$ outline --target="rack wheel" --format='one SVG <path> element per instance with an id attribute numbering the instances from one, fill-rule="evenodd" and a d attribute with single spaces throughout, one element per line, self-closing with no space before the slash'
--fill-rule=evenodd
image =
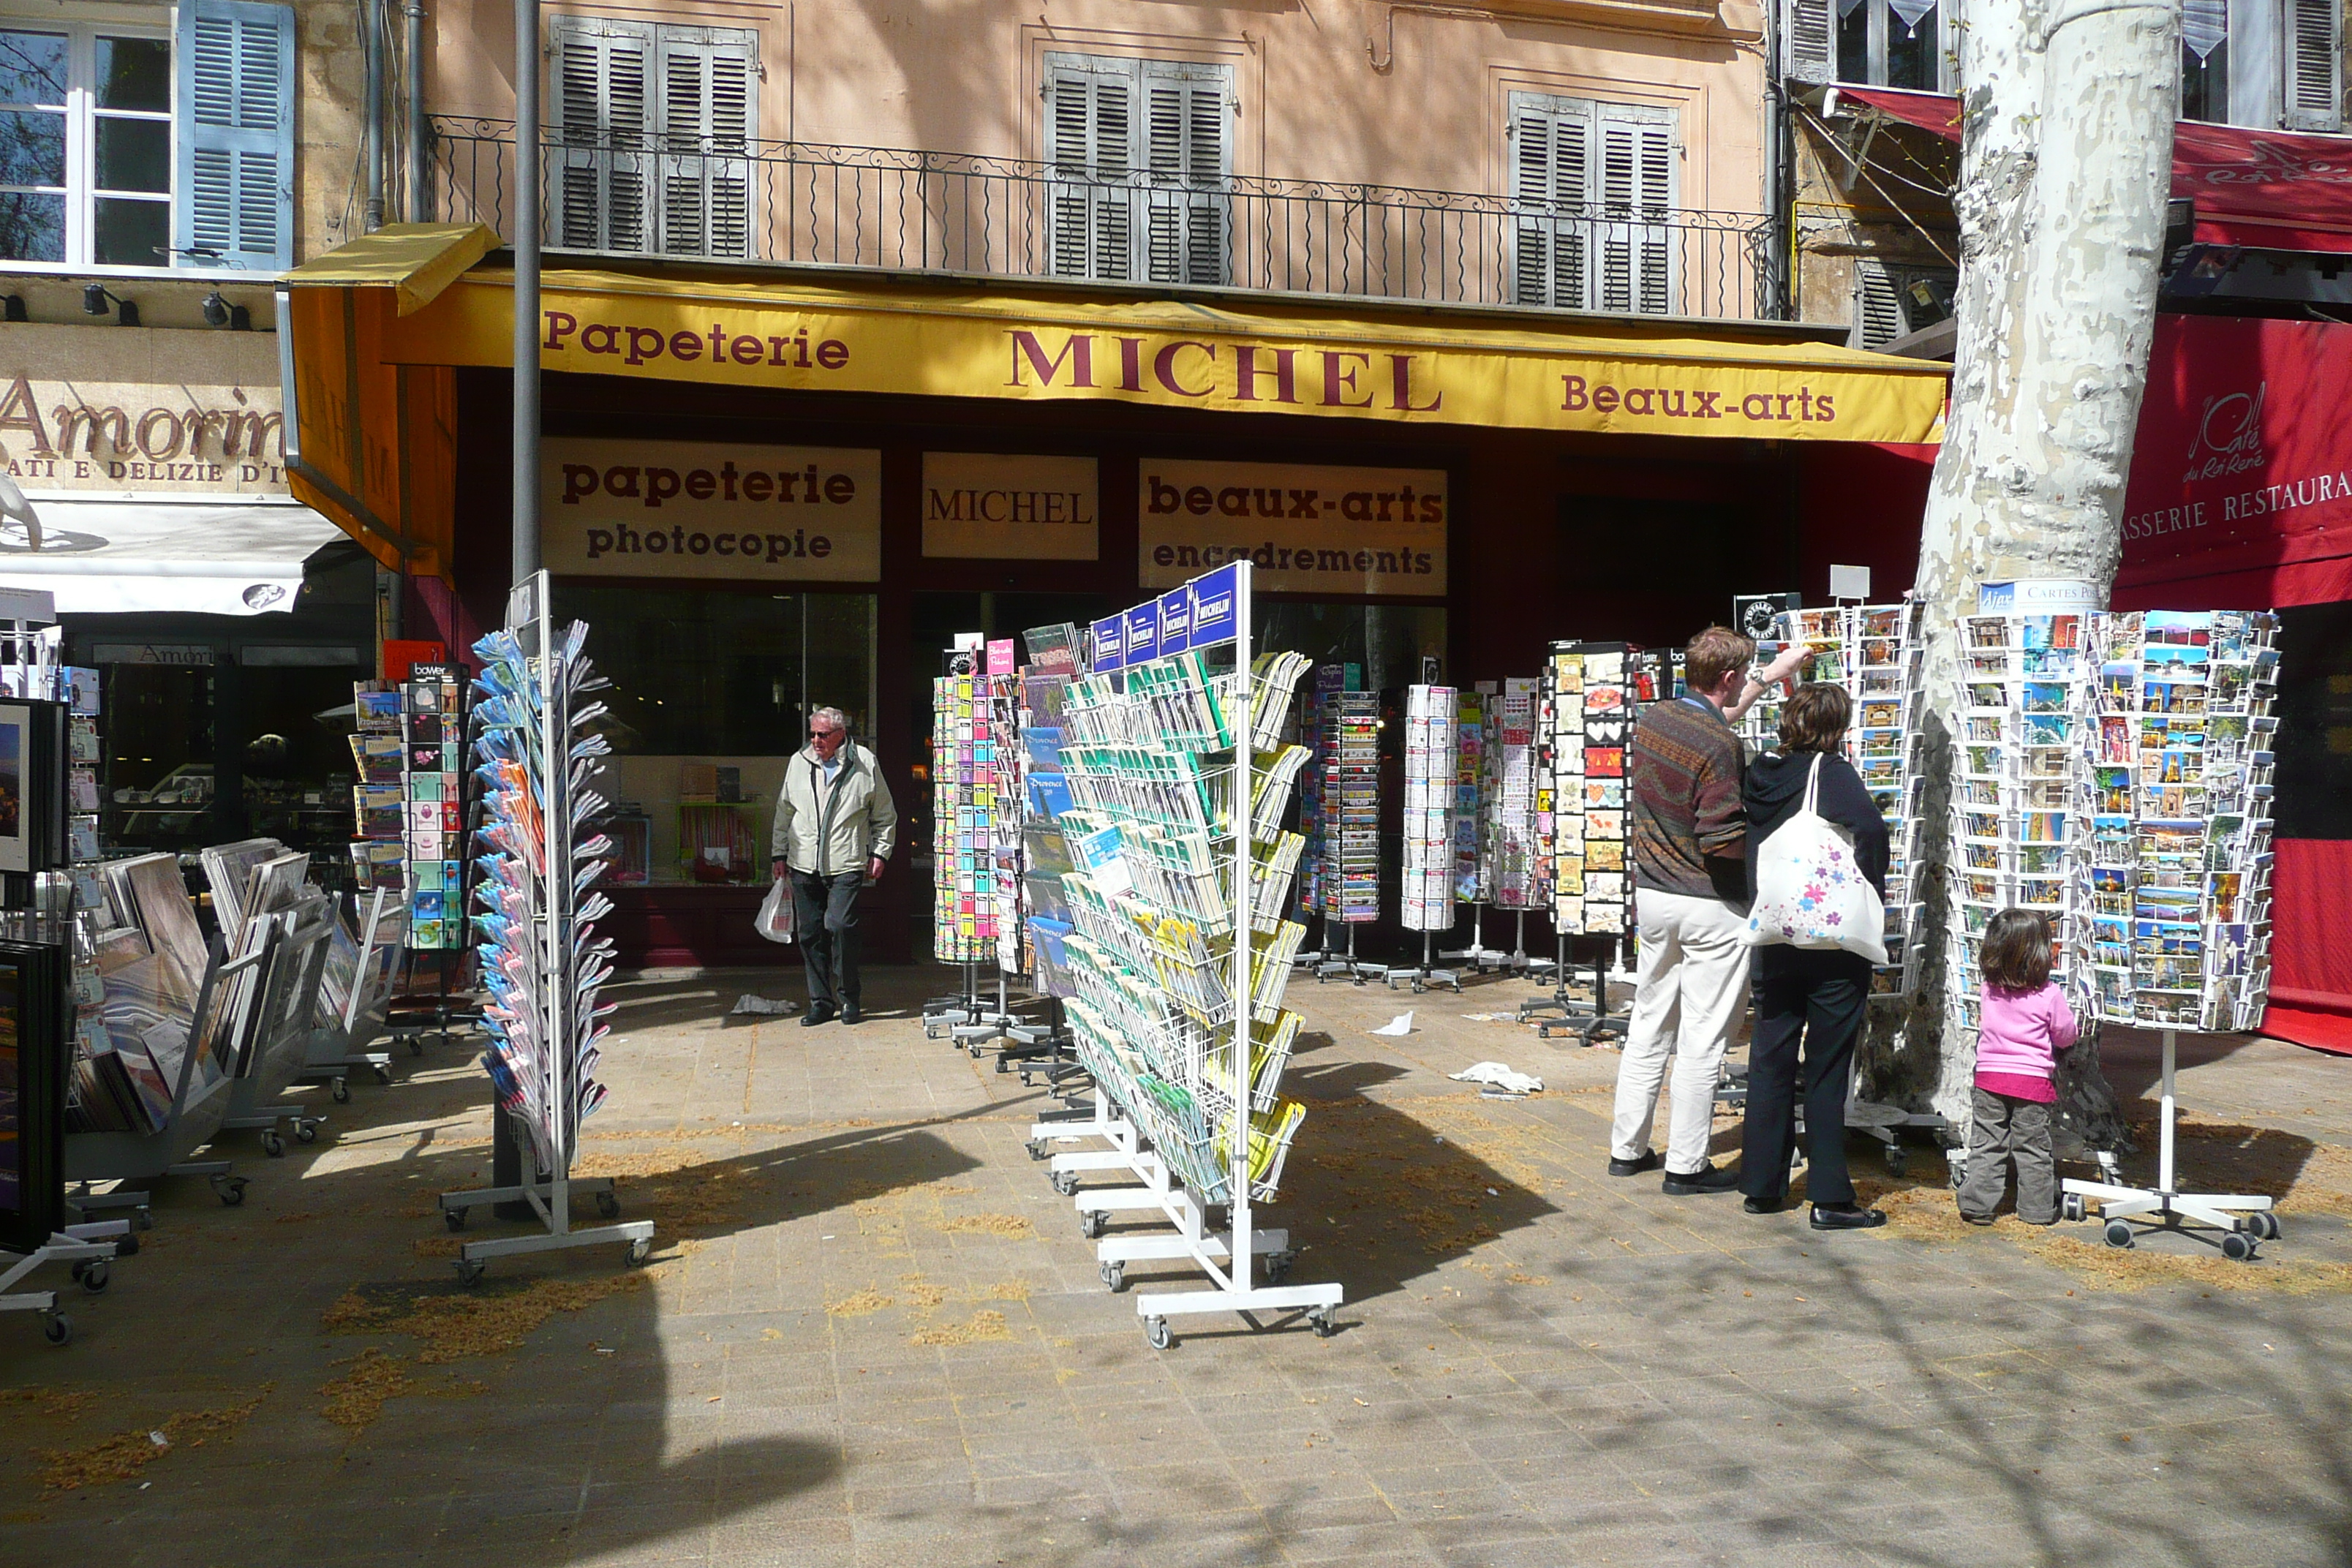
<path id="1" fill-rule="evenodd" d="M 259 1143 L 265 1154 L 272 1158 L 282 1158 L 286 1152 L 284 1139 L 275 1130 L 266 1130 L 260 1134 Z"/>
<path id="2" fill-rule="evenodd" d="M 414 1035 L 407 1037 L 407 1045 L 413 1057 L 420 1058 L 425 1054 L 422 1035 Z"/>
<path id="3" fill-rule="evenodd" d="M 443 1209 L 443 1216 L 446 1227 L 452 1232 L 462 1232 L 466 1227 L 468 1211 L 464 1207 L 450 1207 Z"/>
<path id="4" fill-rule="evenodd" d="M 388 1065 L 373 1065 L 372 1069 L 380 1086 L 389 1087 L 394 1082 Z"/>
<path id="5" fill-rule="evenodd" d="M 598 1215 L 608 1220 L 617 1218 L 621 1213 L 621 1205 L 615 1194 L 608 1191 L 600 1191 L 593 1195 Z"/>
<path id="6" fill-rule="evenodd" d="M 1103 1211 L 1087 1211 L 1080 1215 L 1080 1227 L 1082 1237 L 1090 1240 L 1099 1238 L 1103 1233 L 1106 1226 L 1106 1218 Z"/>
<path id="7" fill-rule="evenodd" d="M 247 1178 L 235 1176 L 215 1176 L 212 1180 L 215 1190 L 224 1206 L 239 1206 L 244 1203 Z"/>
<path id="8" fill-rule="evenodd" d="M 337 1076 L 331 1079 L 331 1091 L 332 1100 L 338 1103 L 348 1103 L 351 1098 L 347 1078 Z"/>
<path id="9" fill-rule="evenodd" d="M 652 1243 L 650 1238 L 635 1238 L 629 1243 L 626 1256 L 628 1263 L 633 1266 L 641 1266 L 646 1263 L 652 1252 Z"/>
<path id="10" fill-rule="evenodd" d="M 1309 1321 L 1317 1337 L 1326 1339 L 1333 1336 L 1338 1331 L 1329 1308 L 1310 1310 Z"/>
<path id="11" fill-rule="evenodd" d="M 140 1245 L 135 1229 L 116 1239 L 116 1253 L 118 1257 L 126 1257 L 134 1256 L 140 1251 Z"/>
<path id="12" fill-rule="evenodd" d="M 1066 1197 L 1074 1196 L 1078 1185 L 1076 1173 L 1073 1172 L 1054 1172 L 1049 1178 L 1054 1191 L 1058 1194 Z"/>
<path id="13" fill-rule="evenodd" d="M 2108 1221 L 2104 1228 L 2104 1239 L 2108 1247 L 2129 1250 L 2135 1244 L 2133 1228 L 2126 1220 L 2119 1218 Z"/>
<path id="14" fill-rule="evenodd" d="M 107 1259 L 89 1260 L 79 1272 L 79 1281 L 86 1291 L 91 1294 L 103 1293 L 110 1281 L 110 1268 Z"/>
<path id="15" fill-rule="evenodd" d="M 1890 1176 L 1900 1177 L 1906 1174 L 1907 1168 L 1907 1153 L 1900 1144 L 1891 1143 L 1885 1146 L 1884 1160 L 1885 1168 Z"/>
<path id="16" fill-rule="evenodd" d="M 1124 1261 L 1108 1261 L 1099 1265 L 1098 1273 L 1103 1284 L 1111 1293 L 1121 1293 L 1125 1287 Z"/>
<path id="17" fill-rule="evenodd" d="M 461 1258 L 455 1262 L 455 1268 L 461 1284 L 470 1287 L 479 1284 L 484 1276 L 487 1268 L 484 1262 Z"/>
<path id="18" fill-rule="evenodd" d="M 1948 1182 L 1951 1188 L 1957 1191 L 1964 1185 L 1966 1178 L 1966 1171 L 1965 1163 L 1961 1161 L 1952 1161 L 1948 1163 Z"/>
<path id="19" fill-rule="evenodd" d="M 1011 1072 L 1012 1068 L 1011 1059 L 1000 1052 L 995 1062 L 995 1071 L 1000 1074 L 1007 1074 Z"/>
<path id="20" fill-rule="evenodd" d="M 1266 1255 L 1264 1261 L 1265 1279 L 1269 1285 L 1279 1285 L 1287 1278 L 1296 1256 L 1294 1252 L 1285 1251 Z"/>
<path id="21" fill-rule="evenodd" d="M 2079 1194 L 2066 1194 L 2062 1200 L 2062 1216 L 2071 1222 L 2081 1222 L 2087 1218 L 2087 1205 L 2084 1195 Z"/>
<path id="22" fill-rule="evenodd" d="M 1164 1317 L 1150 1316 L 1144 1319 L 1144 1325 L 1147 1340 L 1154 1350 L 1166 1351 L 1171 1347 L 1174 1341 Z"/>
<path id="23" fill-rule="evenodd" d="M 295 1135 L 298 1142 L 307 1144 L 316 1142 L 320 1123 L 315 1120 L 302 1119 L 297 1121 L 294 1125 Z"/>
<path id="24" fill-rule="evenodd" d="M 2273 1211 L 2260 1211 L 2253 1216 L 2260 1226 L 2259 1234 L 2264 1240 L 2279 1240 L 2283 1234 L 2281 1224 Z"/>
<path id="25" fill-rule="evenodd" d="M 1048 1152 L 1047 1146 L 1043 1139 L 1031 1139 L 1025 1145 L 1026 1152 L 1033 1162 L 1041 1162 L 1046 1158 Z"/>
<path id="26" fill-rule="evenodd" d="M 49 1343 L 61 1348 L 70 1343 L 73 1334 L 72 1321 L 66 1314 L 53 1311 L 41 1314 L 43 1335 Z"/>
<path id="27" fill-rule="evenodd" d="M 1414 994 L 1421 994 L 1425 993 L 1425 985 L 1422 981 L 1416 980 L 1412 984 L 1412 990 Z"/>
<path id="28" fill-rule="evenodd" d="M 2253 1258 L 2256 1253 L 2255 1239 L 2242 1232 L 2231 1232 L 2223 1236 L 2220 1247 L 2224 1258 L 2235 1262 L 2246 1262 Z"/>

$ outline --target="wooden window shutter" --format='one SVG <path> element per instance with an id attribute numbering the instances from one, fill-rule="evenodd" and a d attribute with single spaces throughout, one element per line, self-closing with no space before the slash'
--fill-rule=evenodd
<path id="1" fill-rule="evenodd" d="M 648 94 L 655 54 L 655 28 L 649 24 L 559 16 L 551 18 L 558 145 L 550 151 L 554 166 L 554 231 L 562 247 L 576 249 L 644 251 L 656 247 L 647 215 L 647 190 L 653 156 L 654 112 Z"/>
<path id="2" fill-rule="evenodd" d="M 733 28 L 666 26 L 658 29 L 660 149 L 658 174 L 660 248 L 666 254 L 745 258 L 753 254 L 751 201 L 758 62 L 756 34 Z"/>
<path id="3" fill-rule="evenodd" d="M 1598 230 L 1598 303 L 1603 310 L 1666 313 L 1674 309 L 1675 210 L 1678 156 L 1675 112 L 1655 107 L 1603 103 L 1596 106 L 1601 144 L 1598 194 L 1602 221 Z"/>
<path id="4" fill-rule="evenodd" d="M 175 23 L 174 69 L 177 76 L 173 239 L 175 265 L 241 266 L 270 273 L 293 265 L 292 211 L 295 32 L 291 7 L 250 0 L 181 0 Z"/>
<path id="5" fill-rule="evenodd" d="M 1836 0 L 1783 0 L 1781 14 L 1783 73 L 1788 79 L 1809 83 L 1831 83 L 1836 79 L 1837 10 Z"/>
<path id="6" fill-rule="evenodd" d="M 1231 71 L 1225 66 L 1146 59 L 1140 63 L 1146 110 L 1144 122 L 1147 169 L 1145 258 L 1148 276 L 1152 281 L 1218 285 L 1227 280 L 1231 175 Z"/>
<path id="7" fill-rule="evenodd" d="M 2288 129 L 2335 132 L 2342 127 L 2342 38 L 2340 0 L 2284 0 L 2286 32 L 2285 45 L 2284 122 Z"/>
<path id="8" fill-rule="evenodd" d="M 1589 249 L 1592 190 L 1593 105 L 1584 100 L 1528 94 L 1515 94 L 1509 132 L 1514 211 L 1514 302 L 1581 310 L 1590 306 Z"/>
<path id="9" fill-rule="evenodd" d="M 1055 177 L 1048 193 L 1048 269 L 1055 276 L 1124 281 L 1133 275 L 1133 178 L 1137 159 L 1135 115 L 1136 73 L 1133 61 L 1055 54 L 1047 56 L 1046 159 Z"/>
<path id="10" fill-rule="evenodd" d="M 1897 280 L 1885 263 L 1868 258 L 1857 258 L 1854 262 L 1854 308 L 1850 346 L 1864 349 L 1879 349 L 1905 335 L 1908 329 Z"/>

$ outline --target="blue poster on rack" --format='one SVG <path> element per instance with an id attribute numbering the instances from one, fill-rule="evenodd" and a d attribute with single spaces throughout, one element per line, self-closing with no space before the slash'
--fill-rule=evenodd
<path id="1" fill-rule="evenodd" d="M 1199 648 L 1235 640 L 1241 632 L 1236 616 L 1238 581 L 1238 564 L 1229 564 L 1195 579 L 1188 585 L 1192 600 L 1189 646 Z"/>
<path id="2" fill-rule="evenodd" d="M 1123 615 L 1116 615 L 1092 623 L 1093 645 L 1093 669 L 1098 672 L 1118 669 L 1124 663 L 1124 638 L 1125 618 Z"/>
<path id="3" fill-rule="evenodd" d="M 1192 601 L 1191 588 L 1186 584 L 1165 594 L 1159 599 L 1159 652 L 1162 657 L 1184 651 L 1192 645 Z"/>
<path id="4" fill-rule="evenodd" d="M 1157 658 L 1159 654 L 1159 604 L 1155 601 L 1130 608 L 1126 614 L 1126 637 L 1123 658 L 1126 664 L 1131 666 Z"/>

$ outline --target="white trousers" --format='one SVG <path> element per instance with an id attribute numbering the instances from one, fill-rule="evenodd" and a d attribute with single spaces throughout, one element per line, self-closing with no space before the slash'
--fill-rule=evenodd
<path id="1" fill-rule="evenodd" d="M 1639 947 L 1638 986 L 1617 1082 L 1612 1146 L 1614 1158 L 1633 1160 L 1646 1153 L 1670 1052 L 1674 1057 L 1673 1101 L 1664 1166 L 1669 1173 L 1691 1174 L 1706 1163 L 1711 1132 L 1714 1096 L 1728 1039 L 1746 1004 L 1749 949 L 1740 939 L 1746 919 L 1718 900 L 1643 889 L 1637 894 Z"/>

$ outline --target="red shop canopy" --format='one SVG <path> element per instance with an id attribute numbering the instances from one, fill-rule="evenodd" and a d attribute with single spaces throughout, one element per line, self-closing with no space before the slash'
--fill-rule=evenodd
<path id="1" fill-rule="evenodd" d="M 2176 127 L 2172 195 L 2195 201 L 2198 241 L 2282 249 L 2352 251 L 2352 137 L 2273 131 L 2185 121 Z M 1838 88 L 1839 100 L 1862 104 L 1957 143 L 1961 138 L 1959 104 L 1955 97 L 1882 89 Z"/>

